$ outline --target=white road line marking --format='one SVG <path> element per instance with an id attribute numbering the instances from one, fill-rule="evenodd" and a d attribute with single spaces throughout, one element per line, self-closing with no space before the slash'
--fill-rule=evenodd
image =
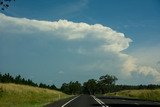
<path id="1" fill-rule="evenodd" d="M 92 95 L 91 95 L 93 99 L 97 102 L 103 107 L 110 107 L 106 105 L 104 105 L 106 104 L 99 99 Z"/>
<path id="2" fill-rule="evenodd" d="M 64 107 L 72 101 L 81 96 L 81 95 L 78 96 L 70 100 L 60 107 Z"/>
<path id="3" fill-rule="evenodd" d="M 156 104 L 160 104 L 159 102 L 153 102 Z"/>
<path id="4" fill-rule="evenodd" d="M 138 105 L 140 104 L 136 102 L 133 104 Z"/>

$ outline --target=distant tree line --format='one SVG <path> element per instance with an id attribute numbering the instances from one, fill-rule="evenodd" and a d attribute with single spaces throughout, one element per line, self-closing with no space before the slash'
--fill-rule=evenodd
<path id="1" fill-rule="evenodd" d="M 42 83 L 38 84 L 34 82 L 30 79 L 27 79 L 23 78 L 19 75 L 14 77 L 12 76 L 8 73 L 2 74 L 0 72 L 0 83 L 11 83 L 20 84 L 27 85 L 31 86 L 44 88 L 53 89 L 57 89 L 55 85 L 54 84 L 52 85 L 47 85 Z"/>
<path id="2" fill-rule="evenodd" d="M 78 81 L 74 82 L 71 82 L 62 84 L 61 88 L 59 89 L 63 92 L 69 94 L 81 94 L 79 93 L 88 94 L 102 94 L 106 93 L 110 90 L 111 90 L 112 87 L 115 86 L 115 82 L 118 80 L 115 76 L 111 76 L 107 74 L 108 75 L 102 76 L 98 79 L 100 80 L 90 79 L 86 82 L 85 81 L 81 87 L 81 85 Z"/>
<path id="3" fill-rule="evenodd" d="M 98 94 L 103 94 L 111 92 L 116 92 L 121 90 L 125 90 L 142 89 L 155 89 L 160 88 L 160 85 L 151 84 L 147 85 L 117 85 L 115 84 L 118 79 L 114 76 L 113 75 L 109 75 L 101 76 L 98 80 L 94 79 L 90 79 L 82 84 L 77 81 L 72 81 L 68 83 L 63 83 L 61 87 L 59 89 L 53 84 L 54 85 L 49 85 L 42 83 L 38 84 L 34 82 L 30 79 L 27 79 L 23 78 L 19 75 L 14 77 L 12 76 L 8 73 L 2 74 L 0 72 L 0 83 L 11 83 L 27 85 L 37 87 L 46 88 L 50 89 L 59 90 L 67 94 L 75 95 L 78 94 L 93 94 L 91 95 Z"/>
<path id="4" fill-rule="evenodd" d="M 75 94 L 73 95 L 77 94 L 81 94 L 82 92 L 82 87 L 80 83 L 78 81 L 74 82 L 70 81 L 72 82 L 67 83 L 63 83 L 60 89 L 61 91 L 68 94 L 73 94 L 71 95 Z"/>
<path id="5" fill-rule="evenodd" d="M 82 84 L 84 85 L 81 85 L 78 81 L 74 82 L 73 81 L 71 82 L 62 84 L 61 88 L 59 89 L 63 92 L 69 94 L 82 94 L 80 93 L 87 94 L 93 94 L 91 95 L 98 94 L 103 94 L 111 92 L 115 92 L 123 90 L 127 90 L 140 89 L 156 89 L 160 88 L 160 85 L 151 84 L 147 85 L 117 85 L 115 84 L 118 79 L 116 79 L 118 78 L 112 75 L 108 75 L 108 74 L 104 76 L 102 76 L 98 79 L 100 80 L 90 79 L 87 81 Z"/>
<path id="6" fill-rule="evenodd" d="M 138 89 L 136 90 L 141 89 L 159 89 L 160 87 L 160 85 L 156 84 L 152 84 L 144 85 L 140 84 L 142 85 L 115 85 L 115 88 L 114 86 L 113 92 L 116 92 L 122 90 L 129 90 Z"/>

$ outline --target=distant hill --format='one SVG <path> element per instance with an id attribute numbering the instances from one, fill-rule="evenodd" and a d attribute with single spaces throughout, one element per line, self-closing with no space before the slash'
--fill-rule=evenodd
<path id="1" fill-rule="evenodd" d="M 23 85 L 19 85 L 11 83 L 0 83 L 0 107 L 32 107 L 40 107 L 48 103 L 52 102 L 65 98 L 69 97 L 69 95 L 67 95 L 59 91 L 41 88 L 31 86 Z"/>

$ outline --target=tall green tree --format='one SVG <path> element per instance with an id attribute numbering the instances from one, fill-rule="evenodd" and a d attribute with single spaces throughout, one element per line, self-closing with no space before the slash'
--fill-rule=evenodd
<path id="1" fill-rule="evenodd" d="M 82 87 L 80 83 L 77 81 L 76 82 L 70 81 L 72 82 L 62 84 L 61 89 L 61 91 L 66 92 L 64 93 L 75 95 L 76 94 L 80 94 L 81 92 L 81 87 Z"/>
<path id="2" fill-rule="evenodd" d="M 50 87 L 50 89 L 54 89 L 57 90 L 57 88 L 53 83 Z"/>
<path id="3" fill-rule="evenodd" d="M 69 84 L 65 83 L 63 83 L 60 89 L 61 91 L 67 94 L 70 94 Z"/>
<path id="4" fill-rule="evenodd" d="M 86 94 L 86 92 L 91 95 L 94 95 L 96 91 L 97 87 L 97 81 L 94 79 L 90 79 L 86 82 L 84 82 L 83 86 L 83 90 Z"/>
<path id="5" fill-rule="evenodd" d="M 69 84 L 69 88 L 71 92 L 71 93 L 75 95 L 76 94 L 80 94 L 81 92 L 81 84 L 77 81 L 75 82 L 70 82 Z"/>
<path id="6" fill-rule="evenodd" d="M 114 83 L 118 80 L 116 76 L 115 78 L 115 76 L 106 74 L 105 76 L 101 76 L 99 79 L 103 84 L 107 85 L 116 84 Z"/>
<path id="7" fill-rule="evenodd" d="M 116 76 L 115 78 L 115 76 L 106 74 L 105 76 L 102 76 L 99 78 L 98 85 L 100 93 L 105 94 L 103 93 L 111 92 L 114 88 L 115 82 L 118 80 Z"/>

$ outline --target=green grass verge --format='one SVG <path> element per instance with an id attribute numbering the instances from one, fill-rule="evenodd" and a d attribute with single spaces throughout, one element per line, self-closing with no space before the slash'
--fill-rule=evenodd
<path id="1" fill-rule="evenodd" d="M 111 96 L 120 96 L 134 98 L 142 99 L 147 100 L 156 101 L 160 101 L 160 89 L 150 90 L 145 89 L 141 90 L 127 90 L 111 93 L 105 94 Z"/>
<path id="2" fill-rule="evenodd" d="M 57 101 L 58 100 L 66 98 L 70 96 L 58 91 L 46 89 L 35 87 L 23 85 L 11 84 L 12 83 L 6 84 L 4 84 L 0 83 L 0 107 L 41 107 L 48 103 Z"/>

